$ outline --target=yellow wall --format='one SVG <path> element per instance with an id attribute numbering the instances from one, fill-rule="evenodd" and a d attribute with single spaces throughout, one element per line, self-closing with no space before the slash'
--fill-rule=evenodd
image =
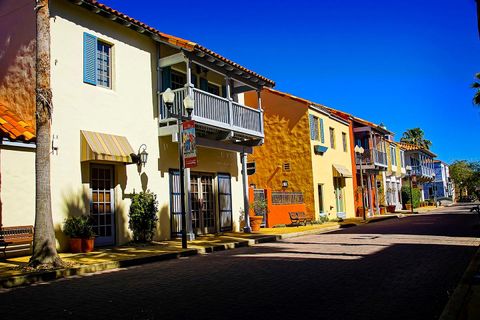
<path id="1" fill-rule="evenodd" d="M 0 197 L 2 205 L 2 222 L 3 226 L 33 225 L 34 224 L 35 190 L 35 173 L 34 169 L 35 153 L 35 149 L 17 148 L 13 147 L 1 146 L 0 151 L 1 185 Z"/>
<path id="2" fill-rule="evenodd" d="M 320 214 L 318 194 L 317 190 L 319 184 L 323 184 L 323 200 L 324 212 L 328 214 L 329 218 L 334 219 L 337 211 L 334 184 L 334 175 L 333 164 L 341 165 L 348 169 L 351 173 L 352 169 L 349 126 L 344 123 L 332 118 L 325 114 L 312 109 L 310 109 L 309 113 L 324 121 L 324 143 L 321 142 L 321 138 L 318 140 L 310 140 L 310 134 L 308 138 L 311 143 L 313 179 L 314 198 L 315 214 Z M 345 185 L 343 189 L 344 205 L 345 212 L 349 218 L 355 216 L 353 185 L 352 178 L 344 178 Z M 315 145 L 321 145 L 329 148 L 323 155 L 316 155 L 313 150 Z M 334 128 L 335 138 L 335 149 L 331 148 L 329 128 Z M 343 148 L 342 133 L 346 133 L 346 152 Z"/>

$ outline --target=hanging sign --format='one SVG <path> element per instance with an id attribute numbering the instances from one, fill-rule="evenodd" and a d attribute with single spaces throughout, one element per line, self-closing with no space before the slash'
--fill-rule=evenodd
<path id="1" fill-rule="evenodd" d="M 197 166 L 196 143 L 195 126 L 195 122 L 192 120 L 182 122 L 182 130 L 181 134 L 183 147 L 184 165 L 185 168 L 192 168 Z"/>

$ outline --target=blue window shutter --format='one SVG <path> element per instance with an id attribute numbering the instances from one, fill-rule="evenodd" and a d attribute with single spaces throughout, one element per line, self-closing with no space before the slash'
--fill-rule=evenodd
<path id="1" fill-rule="evenodd" d="M 323 119 L 320 119 L 320 129 L 321 143 L 324 143 L 325 142 L 324 131 L 324 126 Z"/>
<path id="2" fill-rule="evenodd" d="M 96 85 L 97 75 L 96 60 L 97 62 L 97 37 L 87 33 L 84 33 L 84 74 L 84 82 L 89 84 Z"/>
<path id="3" fill-rule="evenodd" d="M 164 91 L 168 88 L 171 88 L 171 68 L 169 67 L 166 67 L 162 68 L 162 91 Z"/>
<path id="4" fill-rule="evenodd" d="M 208 92 L 208 83 L 207 79 L 203 78 L 200 78 L 200 89 L 203 91 Z"/>

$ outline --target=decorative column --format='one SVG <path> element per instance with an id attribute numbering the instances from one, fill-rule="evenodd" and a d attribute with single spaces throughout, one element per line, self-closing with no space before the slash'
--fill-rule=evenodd
<path id="1" fill-rule="evenodd" d="M 247 167 L 247 155 L 246 151 L 241 153 L 242 171 L 243 192 L 244 200 L 244 207 L 245 223 L 244 232 L 247 233 L 251 233 L 251 230 L 249 216 L 249 199 L 248 195 L 249 191 L 248 188 Z"/>

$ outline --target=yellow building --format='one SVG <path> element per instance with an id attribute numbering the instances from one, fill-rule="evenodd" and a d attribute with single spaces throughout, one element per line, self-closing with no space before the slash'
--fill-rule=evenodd
<path id="1" fill-rule="evenodd" d="M 264 86 L 271 87 L 275 83 L 196 43 L 165 34 L 96 1 L 59 1 L 50 1 L 51 83 L 53 98 L 51 185 L 53 220 L 57 238 L 63 250 L 66 243 L 62 230 L 63 221 L 68 215 L 90 214 L 95 220 L 96 245 L 115 245 L 127 242 L 132 238 L 127 224 L 131 195 L 148 189 L 158 195 L 159 209 L 156 239 L 168 239 L 181 233 L 180 191 L 177 117 L 180 112 L 185 117 L 184 100 L 187 95 L 194 100 L 193 119 L 196 123 L 198 166 L 185 171 L 187 230 L 191 239 L 196 234 L 240 229 L 241 213 L 246 204 L 247 185 L 242 170 L 247 154 L 263 141 L 263 112 L 258 100 L 254 108 L 240 103 L 238 95 L 246 90 L 260 91 Z M 30 0 L 0 1 L 0 44 L 8 47 L 0 47 L 4 59 L 0 59 L 0 101 L 17 113 L 23 120 L 33 122 L 35 101 L 34 90 L 22 91 L 22 87 L 34 88 L 34 52 L 31 48 L 35 38 L 35 16 L 33 10 L 13 10 L 22 7 L 27 8 Z M 22 145 L 20 150 L 2 151 L 2 180 L 3 226 L 34 224 L 35 211 L 34 172 L 34 152 Z M 175 99 L 170 112 L 162 101 L 163 92 L 168 88 L 173 89 Z M 147 163 L 139 164 L 137 155 L 146 149 L 148 153 Z"/>
<path id="2" fill-rule="evenodd" d="M 254 175 L 249 176 L 249 183 L 257 188 L 269 188 L 280 191 L 302 192 L 307 210 L 307 214 L 317 220 L 322 214 L 331 218 L 355 216 L 352 174 L 351 140 L 349 127 L 349 123 L 329 112 L 324 106 L 284 93 L 271 89 L 264 89 L 261 94 L 262 106 L 264 110 L 265 141 L 262 146 L 255 148 L 254 152 L 249 157 L 249 161 L 255 162 L 256 171 Z M 248 104 L 255 103 L 256 96 L 246 92 L 244 101 Z"/>

